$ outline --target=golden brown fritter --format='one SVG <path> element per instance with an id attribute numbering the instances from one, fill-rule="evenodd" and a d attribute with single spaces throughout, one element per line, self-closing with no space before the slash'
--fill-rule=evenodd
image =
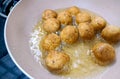
<path id="1" fill-rule="evenodd" d="M 80 10 L 77 6 L 73 6 L 67 9 L 67 11 L 73 16 L 78 15 L 76 14 L 80 13 Z"/>
<path id="2" fill-rule="evenodd" d="M 78 38 L 78 33 L 79 35 L 78 30 L 75 26 L 69 25 L 67 26 L 62 30 L 60 34 L 61 40 L 69 44 L 72 44 L 76 42 Z"/>
<path id="3" fill-rule="evenodd" d="M 69 54 L 68 56 L 66 53 L 62 52 L 54 51 L 50 51 L 45 59 L 46 66 L 51 70 L 59 70 L 63 68 L 70 60 Z"/>
<path id="4" fill-rule="evenodd" d="M 85 40 L 89 40 L 93 39 L 95 35 L 94 30 L 94 29 L 91 25 L 90 23 L 80 23 L 78 26 L 79 34 L 81 38 Z"/>
<path id="5" fill-rule="evenodd" d="M 78 24 L 81 23 L 86 22 L 90 22 L 91 21 L 91 17 L 88 13 L 84 12 L 81 12 L 77 14 L 76 17 L 76 21 Z"/>
<path id="6" fill-rule="evenodd" d="M 60 28 L 60 23 L 57 19 L 53 18 L 48 18 L 50 19 L 45 20 L 43 24 L 43 28 L 46 32 L 50 33 L 58 31 Z"/>
<path id="7" fill-rule="evenodd" d="M 57 18 L 61 23 L 62 24 L 66 25 L 71 24 L 72 24 L 72 17 L 70 13 L 66 11 L 63 11 L 59 13 Z"/>
<path id="8" fill-rule="evenodd" d="M 49 18 L 56 18 L 57 17 L 57 13 L 53 10 L 49 9 L 47 9 L 42 13 L 42 17 L 45 21 L 46 20 Z"/>
<path id="9" fill-rule="evenodd" d="M 100 31 L 106 26 L 106 22 L 102 17 L 96 16 L 95 18 L 94 16 L 91 22 L 92 26 L 93 26 L 95 31 Z"/>
<path id="10" fill-rule="evenodd" d="M 95 56 L 99 61 L 106 62 L 111 61 L 115 59 L 115 50 L 110 44 L 106 43 L 97 43 L 97 44 L 93 46 L 92 50 Z"/>
<path id="11" fill-rule="evenodd" d="M 110 25 L 108 26 L 107 26 L 102 30 L 101 35 L 106 41 L 111 42 L 116 42 L 120 41 L 120 28 L 115 26 Z"/>
<path id="12" fill-rule="evenodd" d="M 41 44 L 42 44 L 42 48 L 47 51 L 53 50 L 60 45 L 61 41 L 60 37 L 57 35 L 53 33 L 49 34 L 46 36 L 44 38 Z"/>

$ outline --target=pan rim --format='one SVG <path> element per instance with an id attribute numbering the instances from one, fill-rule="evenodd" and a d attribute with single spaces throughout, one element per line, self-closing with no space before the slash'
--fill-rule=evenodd
<path id="1" fill-rule="evenodd" d="M 7 49 L 8 53 L 16 66 L 28 77 L 31 79 L 35 79 L 25 71 L 17 62 L 13 56 L 10 50 L 8 45 L 7 38 L 6 33 L 7 35 L 6 31 L 7 33 L 7 24 L 9 20 L 9 18 L 13 12 L 16 7 L 23 1 L 21 0 L 17 2 L 15 6 L 11 9 L 10 13 L 9 13 L 5 22 L 4 31 L 4 37 L 5 45 Z"/>

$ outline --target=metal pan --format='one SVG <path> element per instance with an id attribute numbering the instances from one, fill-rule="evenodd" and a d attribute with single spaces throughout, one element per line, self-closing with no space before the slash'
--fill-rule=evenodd
<path id="1" fill-rule="evenodd" d="M 9 15 L 6 22 L 5 26 L 4 35 L 7 48 L 10 55 L 16 65 L 31 79 L 33 78 L 38 79 L 61 79 L 60 77 L 53 75 L 50 73 L 35 61 L 33 56 L 31 53 L 29 45 L 30 33 L 31 33 L 34 26 L 40 19 L 41 17 L 41 13 L 46 9 L 54 9 L 63 8 L 75 5 L 82 8 L 85 8 L 97 13 L 102 16 L 110 23 L 114 25 L 120 26 L 120 0 L 81 0 L 21 0 L 12 10 Z M 115 79 L 113 78 L 119 79 L 120 77 L 119 73 L 120 73 L 120 51 L 120 46 L 116 48 L 117 55 L 116 56 L 117 60 L 114 66 L 109 67 L 109 69 L 102 75 L 101 79 Z M 97 79 L 99 79 L 98 77 Z"/>

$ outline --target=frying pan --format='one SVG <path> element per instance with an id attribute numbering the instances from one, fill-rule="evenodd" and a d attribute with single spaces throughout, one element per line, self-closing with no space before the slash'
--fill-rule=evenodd
<path id="1" fill-rule="evenodd" d="M 11 57 L 15 64 L 31 79 L 33 78 L 38 79 L 59 79 L 61 78 L 57 76 L 52 74 L 45 69 L 45 68 L 35 61 L 30 49 L 29 43 L 30 35 L 34 26 L 35 26 L 37 22 L 41 19 L 41 15 L 44 10 L 47 9 L 55 9 L 64 8 L 72 6 L 78 6 L 78 7 L 87 9 L 96 13 L 100 15 L 106 19 L 109 23 L 118 26 L 120 26 L 120 0 L 22 0 L 17 3 L 17 4 L 12 10 L 9 15 L 6 21 L 4 33 L 5 40 L 6 46 Z M 99 79 L 119 79 L 120 77 L 119 73 L 120 73 L 120 51 L 120 45 L 116 46 L 116 62 L 111 66 L 109 68 L 100 78 L 96 78 Z"/>

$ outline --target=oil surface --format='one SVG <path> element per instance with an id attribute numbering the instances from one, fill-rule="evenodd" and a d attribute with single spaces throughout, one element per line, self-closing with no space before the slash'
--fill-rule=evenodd
<path id="1" fill-rule="evenodd" d="M 85 79 L 89 77 L 93 77 L 97 76 L 95 75 L 100 76 L 100 74 L 107 69 L 107 67 L 98 65 L 95 61 L 94 55 L 92 53 L 91 49 L 93 45 L 99 42 L 104 41 L 100 36 L 98 33 L 94 39 L 89 41 L 85 41 L 80 39 L 74 44 L 70 45 L 66 45 L 62 47 L 62 50 L 66 52 L 70 57 L 71 58 L 70 65 L 70 70 L 68 74 L 61 73 L 59 76 L 62 78 L 69 79 Z M 46 54 L 42 54 L 45 52 L 41 49 L 40 51 L 39 49 L 39 43 L 42 39 L 42 37 L 46 35 L 46 32 L 43 30 L 42 25 L 43 22 L 41 21 L 34 27 L 33 31 L 30 41 L 31 49 L 34 55 L 36 60 L 41 63 L 42 62 L 43 64 L 44 56 Z M 82 12 L 87 12 L 92 16 L 90 17 L 99 16 L 92 12 L 85 9 L 81 9 Z M 59 9 L 55 11 L 60 12 L 64 10 L 65 9 Z"/>

